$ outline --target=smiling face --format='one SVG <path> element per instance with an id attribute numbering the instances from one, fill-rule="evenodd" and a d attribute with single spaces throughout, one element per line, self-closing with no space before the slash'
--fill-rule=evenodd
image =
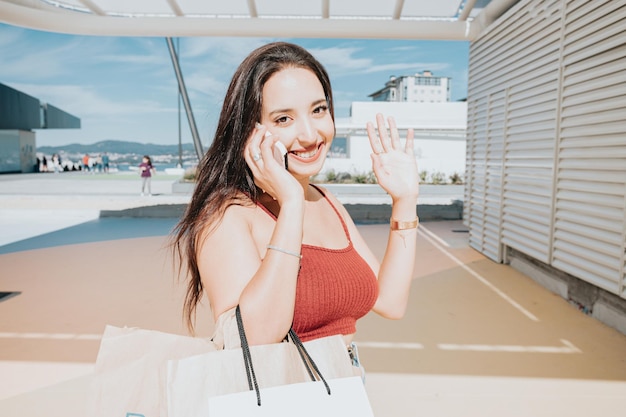
<path id="1" fill-rule="evenodd" d="M 261 123 L 266 126 L 270 132 L 278 137 L 288 150 L 289 170 L 296 178 L 308 178 L 320 172 L 335 133 L 334 123 L 330 113 L 322 85 L 314 73 L 308 69 L 296 67 L 289 67 L 279 71 L 269 78 L 263 87 L 262 96 Z"/>

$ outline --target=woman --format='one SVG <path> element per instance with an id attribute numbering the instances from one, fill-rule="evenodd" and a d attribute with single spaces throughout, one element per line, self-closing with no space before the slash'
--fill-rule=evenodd
<path id="1" fill-rule="evenodd" d="M 140 175 L 142 180 L 141 194 L 139 195 L 144 196 L 144 194 L 147 190 L 148 196 L 152 196 L 151 189 L 151 177 L 155 170 L 152 164 L 151 159 L 148 155 L 144 155 L 141 162 L 139 166 Z"/>
<path id="2" fill-rule="evenodd" d="M 352 341 L 356 321 L 372 309 L 383 316 L 396 319 L 403 316 L 407 303 L 414 265 L 417 222 L 418 175 L 413 150 L 413 132 L 409 131 L 405 147 L 401 146 L 394 120 L 389 118 L 390 136 L 381 115 L 377 116 L 377 129 L 369 122 L 367 129 L 373 152 L 373 168 L 379 183 L 392 198 L 392 223 L 386 252 L 380 264 L 367 246 L 343 205 L 327 190 L 310 184 L 310 178 L 320 172 L 335 133 L 332 93 L 329 78 L 324 68 L 304 49 L 296 45 L 281 42 L 265 45 L 252 52 L 236 70 L 227 92 L 212 145 L 199 165 L 196 188 L 186 212 L 177 227 L 174 244 L 181 260 L 185 258 L 190 277 L 185 304 L 187 322 L 192 331 L 196 305 L 206 293 L 215 319 L 239 304 L 249 344 L 275 343 L 283 340 L 291 325 L 303 341 L 338 334 L 343 335 L 347 345 Z M 282 157 L 274 157 L 274 144 L 279 141 L 287 148 L 287 170 Z"/>

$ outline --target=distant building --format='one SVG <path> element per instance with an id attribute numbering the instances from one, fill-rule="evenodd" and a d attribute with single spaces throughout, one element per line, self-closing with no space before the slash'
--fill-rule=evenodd
<path id="1" fill-rule="evenodd" d="M 372 151 L 365 128 L 368 121 L 375 123 L 376 114 L 381 113 L 386 116 L 393 116 L 401 135 L 405 137 L 409 128 L 414 129 L 414 152 L 420 172 L 430 175 L 441 174 L 447 179 L 456 174 L 463 176 L 465 172 L 467 115 L 467 102 L 450 102 L 450 77 L 436 77 L 428 70 L 411 76 L 391 77 L 382 89 L 370 95 L 374 101 L 368 102 L 352 102 L 349 118 L 335 120 L 336 135 L 321 175 L 330 171 L 360 174 L 372 172 L 372 165 L 370 155 Z"/>
<path id="2" fill-rule="evenodd" d="M 434 76 L 431 71 L 425 71 L 422 73 L 416 73 L 415 75 L 394 77 L 392 75 L 383 88 L 369 95 L 373 101 L 396 102 L 420 102 L 429 103 L 450 102 L 450 84 L 451 78 Z"/>
<path id="3" fill-rule="evenodd" d="M 38 99 L 0 83 L 0 173 L 19 172 L 34 172 L 37 166 L 35 129 L 57 129 L 80 128 L 80 119 L 58 108 L 46 103 L 40 102 Z"/>

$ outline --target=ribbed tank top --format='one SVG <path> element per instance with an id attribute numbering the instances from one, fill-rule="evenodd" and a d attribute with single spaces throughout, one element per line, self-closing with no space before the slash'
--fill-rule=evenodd
<path id="1" fill-rule="evenodd" d="M 366 262 L 358 253 L 352 243 L 347 226 L 337 209 L 319 188 L 315 187 L 332 207 L 340 220 L 348 241 L 348 246 L 342 249 L 332 249 L 303 244 L 302 249 L 301 269 L 298 276 L 293 324 L 294 331 L 304 341 L 340 334 L 344 335 L 356 333 L 356 321 L 368 313 L 373 307 L 378 296 L 378 284 L 375 274 Z M 276 221 L 276 216 L 259 203 L 259 206 Z"/>

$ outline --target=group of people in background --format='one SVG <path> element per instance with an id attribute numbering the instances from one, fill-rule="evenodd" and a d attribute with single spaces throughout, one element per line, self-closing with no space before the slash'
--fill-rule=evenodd
<path id="1" fill-rule="evenodd" d="M 52 172 L 56 173 L 74 171 L 81 171 L 85 173 L 110 173 L 110 157 L 105 151 L 102 155 L 92 156 L 86 153 L 78 163 L 72 161 L 68 159 L 62 160 L 59 154 L 55 153 L 49 158 L 44 154 L 37 157 L 35 168 L 35 172 Z M 150 156 L 144 155 L 141 162 L 136 168 L 140 175 L 142 181 L 141 190 L 141 195 L 152 196 L 151 183 L 151 177 L 156 173 L 156 169 L 153 164 Z"/>
<path id="2" fill-rule="evenodd" d="M 69 159 L 62 159 L 60 155 L 55 153 L 49 158 L 43 153 L 40 157 L 38 154 L 35 166 L 35 172 L 52 172 L 57 173 L 61 172 L 78 171 L 89 172 L 93 173 L 100 172 L 108 173 L 110 170 L 110 157 L 106 152 L 101 155 L 93 157 L 86 153 L 79 162 L 74 162 Z"/>
<path id="3" fill-rule="evenodd" d="M 108 173 L 110 168 L 110 158 L 106 152 L 102 155 L 98 155 L 94 157 L 90 156 L 89 154 L 85 154 L 82 159 L 82 168 L 84 172 L 90 172 L 94 173 L 97 172 L 101 172 Z"/>
<path id="4" fill-rule="evenodd" d="M 37 157 L 37 161 L 36 165 L 35 170 L 39 172 L 51 172 L 58 173 L 62 171 L 71 171 L 76 169 L 71 162 L 63 163 L 60 156 L 54 153 L 49 160 L 44 154 L 41 158 Z"/>

